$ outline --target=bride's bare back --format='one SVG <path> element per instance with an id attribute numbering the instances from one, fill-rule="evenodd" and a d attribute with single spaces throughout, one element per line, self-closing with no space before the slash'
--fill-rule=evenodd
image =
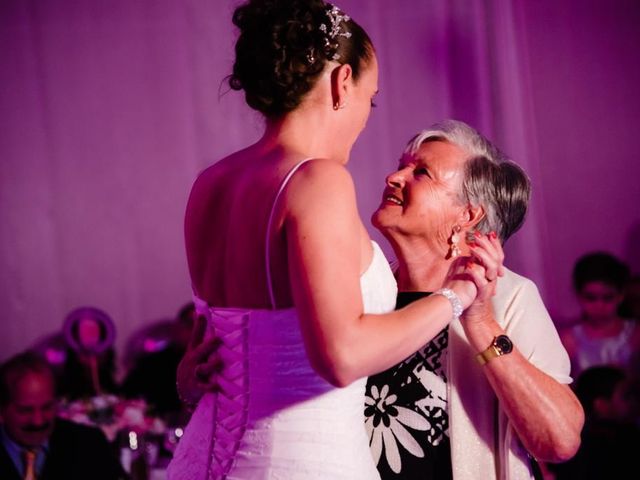
<path id="1" fill-rule="evenodd" d="M 258 148 L 254 146 L 226 158 L 205 170 L 194 183 L 186 212 L 185 233 L 188 262 L 194 291 L 211 305 L 230 307 L 271 308 L 267 283 L 266 260 L 266 236 L 269 216 L 277 192 L 285 176 L 296 164 L 304 159 L 294 155 L 283 156 L 281 152 L 259 155 Z M 293 307 L 287 259 L 287 248 L 283 225 L 290 210 L 289 203 L 302 204 L 309 200 L 304 198 L 304 188 L 294 177 L 291 182 L 297 193 L 292 196 L 287 188 L 277 203 L 271 228 L 270 253 L 272 284 L 278 308 Z M 359 269 L 364 271 L 372 254 L 369 237 L 357 216 L 352 219 L 357 225 L 361 242 Z M 330 160 L 315 160 L 321 164 Z"/>

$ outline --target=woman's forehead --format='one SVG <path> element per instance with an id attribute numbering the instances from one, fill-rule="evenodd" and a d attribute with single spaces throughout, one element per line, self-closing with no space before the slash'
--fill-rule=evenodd
<path id="1" fill-rule="evenodd" d="M 456 145 L 444 140 L 434 140 L 423 143 L 415 152 L 404 152 L 399 161 L 403 166 L 410 163 L 423 164 L 433 167 L 438 166 L 449 169 L 457 169 L 466 163 L 466 152 Z"/>

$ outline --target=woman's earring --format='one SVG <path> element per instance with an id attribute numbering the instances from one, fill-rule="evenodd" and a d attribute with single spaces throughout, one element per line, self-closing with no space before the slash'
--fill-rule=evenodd
<path id="1" fill-rule="evenodd" d="M 341 103 L 337 102 L 333 105 L 333 109 L 337 111 L 337 110 L 345 108 L 346 104 L 346 102 Z"/>
<path id="2" fill-rule="evenodd" d="M 449 254 L 450 258 L 455 258 L 459 256 L 461 252 L 458 246 L 460 239 L 460 234 L 461 228 L 458 224 L 453 227 L 453 232 L 450 238 L 450 250 Z"/>

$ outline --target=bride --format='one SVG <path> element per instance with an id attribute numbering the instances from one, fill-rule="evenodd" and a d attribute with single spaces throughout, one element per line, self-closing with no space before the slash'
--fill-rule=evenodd
<path id="1" fill-rule="evenodd" d="M 235 47 L 235 62 L 229 82 L 233 89 L 244 91 L 247 104 L 265 116 L 265 135 L 256 143 L 221 160 L 202 172 L 194 183 L 186 211 L 185 232 L 188 263 L 197 308 L 220 343 L 216 356 L 223 369 L 211 378 L 217 388 L 203 395 L 197 378 L 212 365 L 202 364 L 195 370 L 188 351 L 179 369 L 181 395 L 199 401 L 169 468 L 168 479 L 374 479 L 379 477 L 369 451 L 362 410 L 366 377 L 394 365 L 420 348 L 474 300 L 486 277 L 496 277 L 500 262 L 489 267 L 459 259 L 439 292 L 394 312 L 396 282 L 380 248 L 370 238 L 358 214 L 353 181 L 346 167 L 352 145 L 366 124 L 379 85 L 376 53 L 366 31 L 336 7 L 319 0 L 252 0 L 234 10 L 233 22 L 241 31 Z"/>

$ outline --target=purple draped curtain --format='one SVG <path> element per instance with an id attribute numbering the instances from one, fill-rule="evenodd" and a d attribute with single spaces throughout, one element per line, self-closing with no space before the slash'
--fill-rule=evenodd
<path id="1" fill-rule="evenodd" d="M 175 0 L 5 0 L 0 3 L 0 300 L 4 312 L 0 332 L 0 359 L 32 344 L 39 337 L 59 329 L 67 312 L 80 305 L 95 305 L 111 313 L 118 328 L 118 345 L 122 346 L 130 334 L 150 321 L 171 316 L 191 297 L 182 237 L 182 217 L 190 185 L 200 169 L 260 136 L 263 123 L 224 82 L 233 61 L 234 32 L 230 20 L 235 1 Z M 378 106 L 354 149 L 350 166 L 356 181 L 361 214 L 366 221 L 379 202 L 385 175 L 395 168 L 400 151 L 413 133 L 442 118 L 456 118 L 474 125 L 526 169 L 534 183 L 533 203 L 526 225 L 507 245 L 509 267 L 535 280 L 557 321 L 576 312 L 570 285 L 570 269 L 577 256 L 594 249 L 609 249 L 640 271 L 636 234 L 640 232 L 640 171 L 635 140 L 640 111 L 640 63 L 636 47 L 640 44 L 640 3 L 633 0 L 488 0 L 343 0 L 339 5 L 367 29 L 375 44 L 380 64 L 380 92 Z M 370 230 L 391 258 L 392 253 L 378 233 Z"/>

